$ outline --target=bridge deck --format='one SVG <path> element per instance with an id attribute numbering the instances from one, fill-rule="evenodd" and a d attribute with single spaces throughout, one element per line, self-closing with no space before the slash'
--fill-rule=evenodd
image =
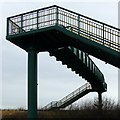
<path id="1" fill-rule="evenodd" d="M 32 47 L 36 47 L 35 48 L 38 52 L 43 51 L 47 51 L 50 49 L 66 46 L 70 45 L 90 54 L 106 62 L 119 68 L 120 68 L 120 29 L 114 27 L 101 22 L 85 16 L 55 5 L 49 7 L 37 10 L 22 14 L 10 17 L 7 20 L 7 36 L 6 38 L 15 44 L 22 48 L 26 50 L 30 48 L 32 43 Z"/>

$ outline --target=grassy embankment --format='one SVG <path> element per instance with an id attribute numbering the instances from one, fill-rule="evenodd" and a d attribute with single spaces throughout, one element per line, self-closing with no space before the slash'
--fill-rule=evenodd
<path id="1" fill-rule="evenodd" d="M 72 105 L 67 108 L 67 110 L 51 111 L 44 111 L 38 110 L 38 117 L 40 120 L 44 119 L 42 120 L 57 120 L 55 119 L 60 120 L 66 119 L 73 120 L 71 119 L 82 120 L 90 120 L 88 119 L 97 120 L 119 120 L 120 118 L 120 105 L 115 103 L 115 102 L 110 99 L 108 99 L 106 98 L 103 102 L 103 109 L 101 111 L 97 109 L 96 105 L 95 107 L 96 102 L 94 103 L 90 102 L 86 102 L 79 106 L 80 105 Z M 15 120 L 19 119 L 24 120 L 28 120 L 26 119 L 27 117 L 27 111 L 23 109 L 19 109 L 15 110 L 3 110 L 2 112 L 3 120 Z"/>

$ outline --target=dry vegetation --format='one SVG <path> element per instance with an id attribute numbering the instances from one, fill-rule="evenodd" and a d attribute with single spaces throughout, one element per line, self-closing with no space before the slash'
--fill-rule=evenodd
<path id="1" fill-rule="evenodd" d="M 97 105 L 97 101 L 93 102 L 86 102 L 81 105 L 74 105 L 76 104 L 69 106 L 66 110 L 52 111 L 43 111 L 39 110 L 38 112 L 38 116 L 39 118 L 37 119 L 44 120 L 61 120 L 66 119 L 73 120 L 71 119 L 80 120 L 86 120 L 90 119 L 95 120 L 118 120 L 120 117 L 120 105 L 115 103 L 113 100 L 106 98 L 104 98 L 103 103 L 103 108 L 100 112 L 95 105 L 96 103 Z M 27 111 L 23 109 L 19 109 L 15 110 L 4 110 L 2 111 L 3 119 L 1 120 L 19 120 L 17 119 L 28 120 L 26 119 L 27 117 Z"/>

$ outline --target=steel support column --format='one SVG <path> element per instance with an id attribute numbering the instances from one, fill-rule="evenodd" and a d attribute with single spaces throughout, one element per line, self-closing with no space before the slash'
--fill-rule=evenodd
<path id="1" fill-rule="evenodd" d="M 102 110 L 102 105 L 103 107 L 102 100 L 102 92 L 98 92 L 98 109 L 101 110 Z"/>
<path id="2" fill-rule="evenodd" d="M 37 52 L 33 49 L 29 49 L 28 52 L 28 118 L 35 118 L 33 119 L 37 118 Z"/>

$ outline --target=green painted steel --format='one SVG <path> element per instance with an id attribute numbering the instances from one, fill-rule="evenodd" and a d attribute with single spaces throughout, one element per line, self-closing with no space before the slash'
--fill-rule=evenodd
<path id="1" fill-rule="evenodd" d="M 35 50 L 33 49 L 29 49 L 28 54 L 28 118 L 35 118 L 33 119 L 37 118 L 37 54 Z"/>
<path id="2" fill-rule="evenodd" d="M 105 82 L 103 74 L 90 58 L 89 54 L 119 68 L 120 68 L 120 29 L 114 27 L 104 23 L 85 16 L 66 9 L 55 5 L 52 6 L 32 11 L 14 16 L 7 18 L 7 34 L 6 39 L 28 52 L 28 118 L 37 118 L 37 52 L 49 51 L 51 55 L 53 55 L 64 64 L 66 64 L 68 68 L 70 68 L 78 74 L 87 80 L 92 85 L 92 89 L 96 90 L 99 94 L 99 102 L 101 103 L 102 99 L 101 93 L 107 91 L 107 85 Z M 61 107 L 65 106 L 71 103 L 80 98 L 80 96 L 75 98 L 63 105 L 61 103 Z M 81 97 L 89 92 L 81 93 Z M 55 102 L 54 105 L 57 103 L 59 102 Z M 32 47 L 34 49 L 29 49 Z"/>
<path id="3" fill-rule="evenodd" d="M 62 37 L 64 41 L 61 45 L 61 41 L 57 41 L 57 47 L 63 46 L 67 44 L 71 45 L 71 44 L 75 47 L 94 56 L 119 68 L 120 68 L 120 62 L 119 64 L 120 58 L 120 29 L 114 27 L 104 23 L 85 16 L 66 9 L 55 5 L 53 6 L 52 6 L 25 13 L 7 18 L 7 39 L 14 43 L 15 44 L 26 50 L 28 46 L 29 43 L 24 41 L 24 39 L 27 35 L 31 40 L 32 37 L 37 36 L 33 41 L 37 39 L 38 41 L 39 37 L 45 38 L 44 39 L 48 39 L 45 35 L 50 36 L 49 39 L 56 35 L 58 34 L 55 33 L 60 33 L 59 30 L 63 33 L 63 32 L 68 35 L 66 40 L 66 36 L 63 35 Z M 43 36 L 38 36 L 39 30 L 43 29 L 47 31 L 49 27 L 53 27 L 53 26 L 58 26 L 63 28 L 55 31 L 56 28 L 53 28 L 54 32 L 54 35 L 53 35 L 52 35 L 49 30 L 48 33 L 43 34 Z M 51 49 L 56 47 L 55 42 L 51 42 L 50 46 L 47 46 L 48 41 L 46 40 L 46 42 L 44 43 L 47 47 L 44 46 L 44 48 L 38 49 L 38 45 L 37 47 L 38 51 L 48 51 L 48 49 Z M 73 41 L 69 41 L 69 37 L 73 37 Z M 79 45 L 76 45 L 76 39 L 80 39 L 77 41 Z M 93 53 L 95 52 L 89 49 L 95 49 L 96 53 Z M 76 37 L 74 34 L 74 38 L 72 35 L 73 33 L 77 35 Z M 21 39 L 18 41 L 20 42 L 15 42 L 16 40 Z M 88 45 L 88 48 L 83 47 Z M 39 42 L 36 42 L 41 44 L 40 40 Z M 59 37 L 60 38 L 62 36 L 58 35 Z M 19 41 L 22 39 L 23 39 L 23 41 Z M 87 41 L 88 43 L 84 42 Z"/>
<path id="4" fill-rule="evenodd" d="M 103 107 L 102 100 L 102 92 L 98 92 L 98 101 L 99 99 L 98 104 L 98 109 L 99 111 L 102 110 L 102 105 Z"/>
<path id="5" fill-rule="evenodd" d="M 8 21 L 7 35 L 12 35 L 19 34 L 24 32 L 28 32 L 28 31 L 40 29 L 44 27 L 52 26 L 58 24 L 64 27 L 69 29 L 71 31 L 82 36 L 89 38 L 89 40 L 91 40 L 117 51 L 120 51 L 120 44 L 119 40 L 120 36 L 120 31 L 119 29 L 109 25 L 93 19 L 80 14 L 74 12 L 58 6 L 54 5 L 49 7 L 33 11 L 10 17 L 7 19 Z"/>
<path id="6" fill-rule="evenodd" d="M 80 74 L 78 75 L 81 76 L 91 84 L 93 89 L 97 91 L 95 92 L 99 92 L 101 91 L 103 92 L 107 90 L 107 84 L 105 83 L 104 76 L 102 72 L 100 70 L 91 59 L 88 55 L 88 54 L 84 52 L 79 50 L 79 49 L 69 46 L 68 47 L 64 47 L 56 49 L 49 51 L 50 52 L 50 56 L 55 56 L 57 60 L 57 61 L 61 61 L 63 65 L 67 65 L 68 68 L 71 68 L 72 71 L 75 71 L 76 74 Z"/>
<path id="7" fill-rule="evenodd" d="M 95 91 L 91 88 L 93 87 L 88 83 L 86 83 L 86 84 L 77 89 L 71 93 L 60 100 L 58 101 L 54 101 L 49 103 L 49 104 L 42 108 L 42 110 L 49 110 L 63 108 L 67 107 L 69 105 L 77 100 L 90 92 Z"/>
<path id="8" fill-rule="evenodd" d="M 64 34 L 62 34 L 64 37 L 66 42 L 68 42 L 70 46 L 72 46 L 81 50 L 95 57 L 101 59 L 99 60 L 105 61 L 105 62 L 115 66 L 116 67 L 120 68 L 120 52 L 117 51 L 103 45 L 91 40 L 89 40 L 89 38 L 81 36 L 75 33 L 68 30 L 67 29 L 60 26 L 55 26 L 56 31 L 60 31 L 59 32 Z"/>

